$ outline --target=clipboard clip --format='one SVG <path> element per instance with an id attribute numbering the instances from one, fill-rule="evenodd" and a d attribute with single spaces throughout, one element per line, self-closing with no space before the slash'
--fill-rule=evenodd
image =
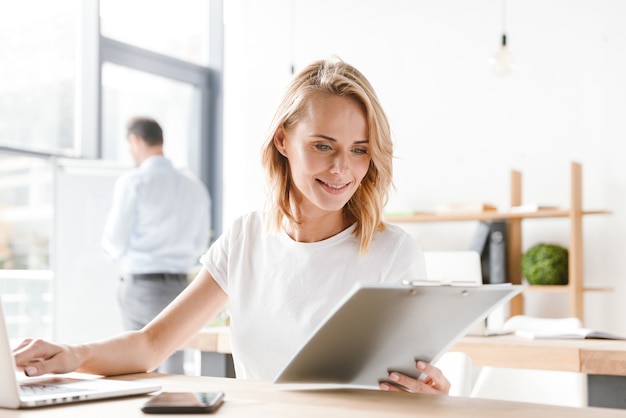
<path id="1" fill-rule="evenodd" d="M 422 286 L 448 286 L 471 287 L 477 287 L 483 284 L 479 283 L 464 281 L 457 281 L 453 280 L 447 281 L 425 280 L 402 280 L 400 284 L 414 288 Z"/>
<path id="2" fill-rule="evenodd" d="M 401 284 L 407 286 L 413 287 L 428 286 L 440 286 L 445 284 L 443 283 L 438 281 L 420 280 L 408 280 L 404 279 L 406 280 L 402 280 Z"/>

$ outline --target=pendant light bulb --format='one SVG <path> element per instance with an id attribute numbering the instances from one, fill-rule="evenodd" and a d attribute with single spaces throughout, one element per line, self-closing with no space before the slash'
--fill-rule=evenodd
<path id="1" fill-rule="evenodd" d="M 515 61 L 506 44 L 506 34 L 502 34 L 502 43 L 500 48 L 493 56 L 490 61 L 492 69 L 496 75 L 502 76 L 506 76 L 510 74 L 514 71 L 515 67 Z"/>

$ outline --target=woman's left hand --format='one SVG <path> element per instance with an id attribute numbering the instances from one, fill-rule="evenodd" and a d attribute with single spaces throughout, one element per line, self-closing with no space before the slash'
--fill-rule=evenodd
<path id="1" fill-rule="evenodd" d="M 416 379 L 397 372 L 390 373 L 388 377 L 391 382 L 381 382 L 379 385 L 380 389 L 386 391 L 399 391 L 415 393 L 438 394 L 448 395 L 450 388 L 450 383 L 440 370 L 436 367 L 428 363 L 419 360 L 416 364 L 416 368 L 426 376 L 423 380 Z"/>

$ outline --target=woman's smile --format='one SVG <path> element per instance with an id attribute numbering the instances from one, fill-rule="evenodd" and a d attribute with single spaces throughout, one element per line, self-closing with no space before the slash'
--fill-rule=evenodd
<path id="1" fill-rule="evenodd" d="M 340 194 L 346 191 L 349 187 L 351 183 L 352 182 L 344 183 L 329 183 L 319 179 L 316 180 L 322 185 L 322 186 L 325 190 L 332 194 Z"/>

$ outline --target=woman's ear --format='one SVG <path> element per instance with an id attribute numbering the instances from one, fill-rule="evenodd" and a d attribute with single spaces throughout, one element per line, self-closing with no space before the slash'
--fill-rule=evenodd
<path id="1" fill-rule="evenodd" d="M 284 126 L 280 125 L 277 129 L 274 135 L 273 140 L 274 144 L 276 148 L 283 156 L 287 157 L 286 149 L 285 144 L 286 136 L 286 132 Z"/>

